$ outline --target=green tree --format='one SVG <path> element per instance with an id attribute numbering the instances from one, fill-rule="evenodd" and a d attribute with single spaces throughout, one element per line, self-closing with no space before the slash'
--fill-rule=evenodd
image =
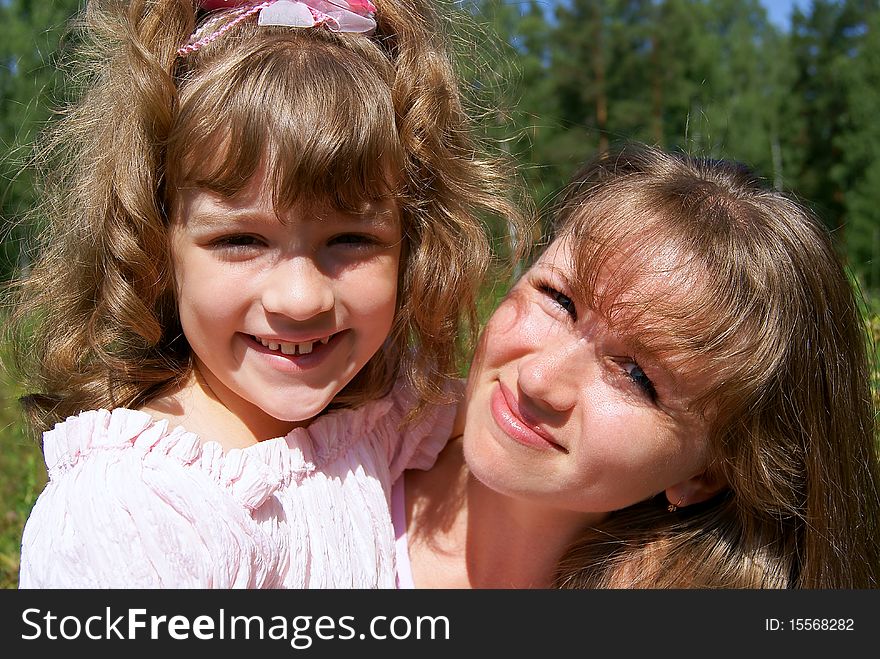
<path id="1" fill-rule="evenodd" d="M 489 130 L 519 166 L 522 175 L 535 201 L 539 203 L 562 183 L 562 177 L 554 171 L 552 157 L 547 157 L 547 146 L 560 131 L 552 78 L 549 74 L 551 27 L 546 19 L 544 4 L 538 0 L 517 4 L 504 0 L 475 0 L 465 5 L 480 26 L 470 77 L 478 79 L 481 86 L 491 79 L 493 87 L 485 105 L 487 109 L 483 119 Z"/>
<path id="2" fill-rule="evenodd" d="M 0 109 L 0 146 L 2 157 L 0 163 L 3 186 L 0 190 L 0 210 L 3 228 L 0 237 L 0 281 L 8 278 L 21 259 L 21 254 L 33 229 L 21 219 L 33 205 L 35 197 L 32 174 L 27 167 L 30 145 L 45 123 L 52 109 L 64 95 L 58 63 L 59 42 L 67 21 L 79 8 L 79 0 L 54 0 L 50 2 L 34 0 L 1 0 L 0 5 L 0 89 L 4 102 Z"/>
<path id="3" fill-rule="evenodd" d="M 554 83 L 554 93 L 558 102 L 561 124 L 565 129 L 562 140 L 555 146 L 554 161 L 575 164 L 593 151 L 606 151 L 609 143 L 608 110 L 608 95 L 609 29 L 618 8 L 618 0 L 574 0 L 566 4 L 557 6 L 550 70 Z"/>
<path id="4" fill-rule="evenodd" d="M 652 89 L 653 141 L 692 152 L 744 160 L 782 185 L 783 142 L 780 129 L 784 122 L 786 94 L 783 87 L 788 69 L 785 38 L 770 23 L 759 0 L 666 0 L 656 5 L 652 42 Z"/>
<path id="5" fill-rule="evenodd" d="M 781 61 L 780 52 L 781 44 L 775 29 L 769 22 L 764 9 L 757 0 L 716 0 L 709 5 L 712 12 L 710 33 L 716 37 L 714 41 L 714 61 L 718 63 L 713 72 L 714 89 L 703 109 L 712 130 L 710 150 L 746 161 L 761 172 L 768 174 L 774 170 L 773 147 L 779 145 L 778 125 L 781 99 L 776 82 L 780 73 L 775 66 Z"/>
<path id="6" fill-rule="evenodd" d="M 552 145 L 564 131 L 560 123 L 558 102 L 554 92 L 554 83 L 550 69 L 553 29 L 548 21 L 544 4 L 538 0 L 530 0 L 519 19 L 514 38 L 521 73 L 519 95 L 514 118 L 518 128 L 516 153 L 521 164 L 525 179 L 537 203 L 543 203 L 562 185 L 568 173 L 557 167 L 552 158 Z"/>
<path id="7" fill-rule="evenodd" d="M 710 33 L 710 9 L 703 0 L 664 0 L 656 6 L 652 41 L 651 72 L 653 141 L 661 146 L 683 148 L 690 146 L 701 148 L 705 145 L 707 131 L 704 120 L 704 106 L 712 94 L 717 63 L 714 45 L 715 36 Z"/>
<path id="8" fill-rule="evenodd" d="M 655 112 L 658 90 L 656 72 L 659 34 L 656 29 L 658 4 L 650 0 L 628 0 L 610 8 L 616 13 L 605 20 L 605 85 L 608 106 L 607 132 L 612 143 L 621 139 L 635 139 L 653 143 L 663 136 L 658 131 Z"/>
<path id="9" fill-rule="evenodd" d="M 841 136 L 851 132 L 850 105 L 853 98 L 848 88 L 853 82 L 847 72 L 853 62 L 853 55 L 859 52 L 866 33 L 867 9 L 877 2 L 814 0 L 807 15 L 797 10 L 793 13 L 791 38 L 797 72 L 792 91 L 800 103 L 799 132 L 793 144 L 797 160 L 796 187 L 802 196 L 813 203 L 826 222 L 840 235 L 845 229 L 846 200 L 845 185 L 848 178 L 841 148 Z"/>
<path id="10" fill-rule="evenodd" d="M 858 3 L 857 7 L 850 7 L 850 30 L 853 46 L 851 50 L 838 58 L 836 70 L 846 90 L 846 115 L 842 118 L 840 132 L 835 139 L 834 145 L 840 159 L 831 173 L 834 181 L 843 192 L 843 199 L 846 245 L 851 264 L 873 290 L 880 290 L 880 125 L 877 121 L 877 110 L 880 106 L 880 12 L 874 3 Z"/>

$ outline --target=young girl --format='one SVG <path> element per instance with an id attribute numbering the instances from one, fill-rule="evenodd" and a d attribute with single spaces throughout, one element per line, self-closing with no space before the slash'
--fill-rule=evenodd
<path id="1" fill-rule="evenodd" d="M 766 189 L 746 168 L 733 163 L 668 154 L 654 149 L 628 148 L 596 160 L 577 174 L 556 218 L 556 238 L 498 308 L 485 329 L 469 375 L 463 440 L 451 442 L 430 471 L 406 472 L 404 494 L 409 507 L 408 552 L 403 551 L 402 583 L 423 587 L 702 588 L 875 588 L 880 586 L 880 491 L 865 327 L 852 288 L 825 229 L 807 211 L 778 192 Z"/>
<path id="2" fill-rule="evenodd" d="M 387 490 L 403 468 L 429 464 L 452 429 L 458 332 L 473 314 L 476 290 L 491 253 L 481 216 L 487 212 L 516 220 L 500 177 L 476 146 L 463 110 L 437 16 L 423 0 L 277 1 L 204 0 L 197 9 L 190 0 L 93 0 L 84 12 L 84 52 L 92 62 L 84 95 L 58 128 L 48 167 L 59 173 L 47 186 L 47 241 L 24 286 L 15 320 L 34 428 L 45 431 L 43 445 L 50 481 L 34 507 L 23 534 L 20 587 L 380 587 L 393 585 L 395 571 Z"/>

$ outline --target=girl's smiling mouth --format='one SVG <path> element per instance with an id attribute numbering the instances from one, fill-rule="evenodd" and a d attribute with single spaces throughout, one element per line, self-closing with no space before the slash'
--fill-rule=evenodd
<path id="1" fill-rule="evenodd" d="M 289 342 L 276 339 L 268 339 L 252 335 L 253 339 L 271 351 L 276 352 L 280 352 L 285 355 L 304 355 L 312 352 L 316 344 L 321 344 L 326 345 L 335 334 L 332 334 L 308 341 L 300 342 Z"/>
<path id="2" fill-rule="evenodd" d="M 282 356 L 286 358 L 304 358 L 308 359 L 322 355 L 326 352 L 327 348 L 332 348 L 337 342 L 338 338 L 347 331 L 343 330 L 303 341 L 289 341 L 274 337 L 263 337 L 251 334 L 245 335 L 250 341 L 251 345 L 264 354 Z"/>

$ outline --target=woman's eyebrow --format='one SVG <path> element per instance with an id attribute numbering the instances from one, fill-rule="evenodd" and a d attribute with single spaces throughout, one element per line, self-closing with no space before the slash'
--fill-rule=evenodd
<path id="1" fill-rule="evenodd" d="M 633 352 L 633 356 L 642 360 L 641 366 L 659 370 L 669 382 L 679 388 L 682 382 L 686 381 L 688 374 L 682 367 L 681 362 L 686 361 L 686 356 L 682 354 L 677 354 L 674 345 L 659 345 L 660 340 L 652 340 L 652 335 L 658 334 L 637 323 L 627 323 L 627 330 L 623 331 L 619 329 L 613 330 L 618 336 Z M 640 338 L 646 334 L 647 339 Z"/>
<path id="2" fill-rule="evenodd" d="M 643 355 L 644 362 L 639 364 L 644 368 L 648 368 L 653 376 L 662 378 L 663 388 L 667 390 L 668 394 L 665 401 L 666 405 L 677 411 L 687 413 L 692 411 L 692 402 L 697 399 L 705 386 L 705 380 L 707 373 L 696 367 L 693 361 L 693 356 L 682 349 L 669 346 L 653 348 L 645 342 L 639 342 L 637 355 Z"/>

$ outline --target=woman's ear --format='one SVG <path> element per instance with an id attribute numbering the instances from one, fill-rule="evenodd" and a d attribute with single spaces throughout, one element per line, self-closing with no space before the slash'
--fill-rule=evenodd
<path id="1" fill-rule="evenodd" d="M 726 479 L 716 472 L 708 470 L 670 487 L 664 491 L 671 511 L 708 500 L 727 487 Z"/>

